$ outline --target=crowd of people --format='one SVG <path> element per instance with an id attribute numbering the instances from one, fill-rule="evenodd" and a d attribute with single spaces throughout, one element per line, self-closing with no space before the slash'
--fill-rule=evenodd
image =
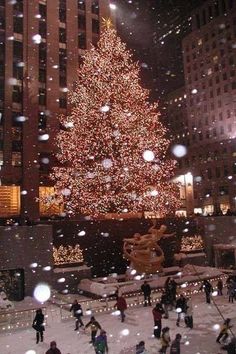
<path id="1" fill-rule="evenodd" d="M 153 336 L 160 340 L 161 347 L 158 353 L 166 354 L 167 352 L 171 354 L 181 354 L 181 334 L 177 333 L 174 340 L 171 341 L 170 330 L 169 326 L 162 326 L 162 319 L 169 319 L 169 311 L 176 311 L 176 326 L 179 327 L 181 320 L 187 328 L 192 329 L 194 325 L 193 318 L 193 307 L 191 297 L 183 294 L 177 295 L 177 284 L 173 278 L 167 278 L 164 288 L 159 301 L 152 310 L 154 326 Z M 108 347 L 106 331 L 102 327 L 93 315 L 87 325 L 82 322 L 83 312 L 82 307 L 76 299 L 70 308 L 75 320 L 75 332 L 82 328 L 83 330 L 90 329 L 91 337 L 90 343 L 94 348 L 95 354 L 103 354 L 108 353 Z M 221 349 L 225 350 L 229 354 L 236 354 L 236 339 L 233 335 L 230 341 L 227 341 L 232 327 L 230 317 L 224 320 L 216 342 L 222 345 Z M 45 330 L 44 320 L 44 316 L 41 309 L 38 309 L 32 325 L 36 332 L 36 343 L 43 342 L 44 338 L 43 334 Z M 114 305 L 120 313 L 121 322 L 125 322 L 125 312 L 127 308 L 127 304 L 125 299 L 117 290 L 116 297 L 116 304 Z M 229 277 L 226 282 L 227 292 L 229 298 L 229 302 L 233 302 L 236 297 L 236 282 L 233 277 Z M 145 280 L 141 287 L 144 298 L 144 306 L 152 306 L 151 297 L 151 287 Z M 213 287 L 209 280 L 204 280 L 200 288 L 205 292 L 206 300 L 207 304 L 211 303 L 211 295 L 213 291 Z M 136 354 L 148 354 L 145 347 L 145 343 L 142 339 L 135 347 Z M 61 354 L 61 352 L 57 347 L 56 341 L 51 341 L 49 350 L 45 354 Z M 223 283 L 220 278 L 217 283 L 217 290 L 218 296 L 223 296 Z"/>

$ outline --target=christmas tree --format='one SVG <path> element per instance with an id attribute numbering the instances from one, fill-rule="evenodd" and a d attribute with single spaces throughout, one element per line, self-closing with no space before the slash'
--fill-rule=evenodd
<path id="1" fill-rule="evenodd" d="M 69 100 L 72 107 L 70 115 L 60 117 L 60 121 L 65 129 L 60 131 L 57 137 L 57 143 L 59 150 L 57 157 L 62 167 L 55 167 L 52 176 L 55 181 L 55 189 L 57 197 L 63 200 L 66 211 L 72 214 L 80 213 L 88 215 L 95 215 L 113 212 L 128 212 L 153 211 L 164 215 L 174 210 L 178 202 L 176 186 L 170 182 L 175 162 L 166 158 L 169 141 L 166 137 L 166 130 L 160 122 L 157 108 L 157 104 L 150 104 L 148 100 L 149 91 L 141 87 L 139 75 L 139 64 L 132 62 L 132 56 L 108 21 L 102 32 L 97 47 L 93 47 L 85 53 L 83 63 L 78 72 L 78 77 L 73 92 L 69 92 Z"/>

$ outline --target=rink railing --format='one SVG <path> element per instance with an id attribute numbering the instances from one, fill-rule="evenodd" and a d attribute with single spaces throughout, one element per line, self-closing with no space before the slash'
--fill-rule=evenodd
<path id="1" fill-rule="evenodd" d="M 117 310 L 114 306 L 116 302 L 115 297 L 104 297 L 99 299 L 93 300 L 79 300 L 79 302 L 82 306 L 84 315 L 88 315 L 89 316 L 105 312 L 110 313 L 118 314 Z M 178 289 L 177 293 L 182 294 L 186 296 L 190 296 L 196 294 L 204 292 L 204 289 L 200 290 L 201 284 L 202 286 L 202 281 L 189 281 L 178 285 Z M 126 294 L 123 295 L 126 300 L 128 308 L 144 306 L 144 302 L 143 293 L 139 291 L 134 293 Z M 71 303 L 63 303 L 57 304 L 54 302 L 52 302 L 60 308 L 60 316 L 62 321 L 65 321 L 69 319 L 73 318 L 73 314 L 69 310 Z M 154 306 L 160 299 L 164 288 L 152 289 L 151 302 Z M 210 279 L 213 283 L 219 280 L 227 278 L 227 276 L 222 276 L 220 277 L 215 277 Z M 212 295 L 214 296 L 218 295 L 217 294 L 216 288 Z"/>
<path id="2" fill-rule="evenodd" d="M 18 309 L 4 310 L 0 310 L 0 333 L 12 330 L 31 328 L 35 314 L 35 313 L 38 308 L 31 308 L 29 309 L 16 310 Z M 104 297 L 95 300 L 91 299 L 92 300 L 80 300 L 83 310 L 85 316 L 89 316 L 101 313 L 111 313 L 118 316 L 118 311 L 114 306 L 116 302 L 115 297 Z M 182 283 L 178 287 L 178 294 L 182 293 L 185 295 L 194 295 L 202 292 L 205 290 L 200 290 L 200 286 L 202 285 L 202 281 L 190 281 Z M 138 307 L 144 305 L 144 301 L 142 291 L 122 295 L 126 298 L 128 308 Z M 58 303 L 52 300 L 51 303 L 55 306 L 59 307 L 61 321 L 65 321 L 73 318 L 73 314 L 69 310 L 72 302 L 62 302 Z M 161 292 L 165 289 L 163 288 L 152 289 L 151 301 L 153 305 L 160 300 Z M 227 274 L 226 276 L 216 277 L 210 279 L 213 283 L 220 279 L 227 278 Z M 41 307 L 47 319 L 47 306 Z"/>
<path id="3" fill-rule="evenodd" d="M 39 307 L 35 308 L 19 310 L 15 309 L 7 310 L 1 310 L 0 313 L 0 333 L 3 332 L 11 330 L 22 329 L 32 327 L 33 320 L 35 316 L 37 308 Z M 45 307 L 41 307 L 44 314 L 46 315 L 46 312 L 47 308 Z"/>

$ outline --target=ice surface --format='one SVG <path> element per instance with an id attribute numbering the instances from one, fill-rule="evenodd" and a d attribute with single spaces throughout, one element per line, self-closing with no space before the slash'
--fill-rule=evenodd
<path id="1" fill-rule="evenodd" d="M 45 334 L 45 342 L 36 345 L 35 340 L 35 333 L 33 329 L 19 330 L 0 334 L 0 354 L 24 354 L 30 350 L 35 350 L 36 354 L 45 354 L 51 340 L 56 340 L 60 349 L 63 354 L 84 354 L 95 353 L 89 342 L 90 339 L 89 332 L 82 332 L 78 333 L 74 331 L 74 322 L 72 318 L 61 322 L 60 315 L 60 308 L 50 304 L 47 309 L 48 319 Z M 153 326 L 153 320 L 151 311 L 151 307 L 128 308 L 127 313 L 126 321 L 121 323 L 119 317 L 111 314 L 97 314 L 96 318 L 104 329 L 107 331 L 110 354 L 132 354 L 134 346 L 141 340 L 145 340 L 149 354 L 156 354 L 160 345 L 157 339 L 152 338 Z M 215 341 L 217 335 L 219 330 L 217 325 L 221 325 L 222 321 L 215 307 L 205 303 L 205 297 L 203 293 L 193 296 L 194 318 L 194 330 L 186 329 L 182 321 L 179 328 L 176 327 L 176 312 L 170 312 L 170 319 L 163 319 L 163 326 L 169 326 L 170 330 L 171 338 L 174 339 L 176 333 L 180 332 L 182 335 L 182 345 L 181 354 L 212 354 L 225 353 Z M 213 297 L 225 317 L 231 317 L 235 329 L 236 325 L 236 317 L 235 304 L 229 304 L 227 296 L 225 295 L 221 297 Z M 90 316 L 85 315 L 83 318 L 84 324 L 89 320 Z M 227 294 L 225 288 L 223 293 Z"/>

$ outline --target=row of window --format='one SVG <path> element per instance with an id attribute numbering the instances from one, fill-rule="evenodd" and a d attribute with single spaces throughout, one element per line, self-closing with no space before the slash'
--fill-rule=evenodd
<path id="1" fill-rule="evenodd" d="M 232 82 L 231 84 L 226 84 L 222 87 L 217 87 L 215 91 L 211 90 L 210 89 L 207 93 L 207 95 L 205 91 L 200 94 L 195 96 L 195 97 L 190 96 L 189 100 L 189 105 L 190 107 L 201 102 L 205 103 L 205 101 L 208 101 L 208 98 L 212 99 L 225 93 L 231 92 L 231 90 L 235 90 L 236 88 L 236 82 Z M 203 112 L 207 112 L 207 105 L 201 107 L 203 111 Z M 215 106 L 213 102 L 211 102 L 211 110 L 215 110 Z M 189 95 L 191 95 L 192 91 L 190 88 L 189 93 Z M 220 102 L 222 101 L 217 101 Z"/>
<path id="2" fill-rule="evenodd" d="M 197 126 L 198 128 L 203 126 L 203 124 L 207 126 L 210 124 L 211 125 L 217 121 L 217 117 L 219 120 L 219 121 L 223 121 L 223 112 L 220 112 L 218 116 L 215 114 L 211 116 L 211 117 L 207 115 L 203 117 L 203 119 L 199 118 L 201 119 L 196 119 L 200 117 L 195 117 L 195 120 L 196 124 L 192 125 L 192 129 L 196 129 L 195 127 Z M 233 117 L 233 112 L 227 109 L 225 117 L 228 119 L 231 119 L 229 118 Z"/>
<path id="3" fill-rule="evenodd" d="M 234 0 L 215 0 L 213 5 L 208 5 L 208 7 L 206 7 L 200 12 L 195 15 L 195 19 L 197 28 L 201 28 L 200 27 L 205 25 L 211 21 L 215 18 L 221 15 L 224 15 L 228 10 L 232 9 Z"/>
<path id="4" fill-rule="evenodd" d="M 92 0 L 91 8 L 91 12 L 94 14 L 98 15 L 99 13 L 99 1 L 97 0 Z M 87 9 L 88 4 L 86 4 L 86 0 L 78 0 L 78 9 L 82 11 L 86 11 Z"/>
<path id="5" fill-rule="evenodd" d="M 20 186 L 15 186 L 2 185 L 0 188 L 0 217 L 7 217 L 20 215 L 20 211 L 21 191 Z M 53 196 L 55 193 L 53 187 L 39 186 L 39 210 L 41 216 L 49 216 L 63 213 L 63 206 L 58 204 L 56 202 L 49 206 L 41 201 L 46 197 Z"/>
<path id="6" fill-rule="evenodd" d="M 17 153 L 17 151 L 13 151 L 12 154 L 12 158 L 11 162 L 12 166 L 16 166 L 17 167 L 22 165 L 22 153 L 18 151 Z M 3 161 L 3 151 L 0 151 L 0 166 L 3 166 L 4 162 Z"/>
<path id="7" fill-rule="evenodd" d="M 227 133 L 232 133 L 232 124 L 228 124 L 226 128 L 226 126 L 220 126 L 218 129 L 215 127 L 211 129 L 207 129 L 204 133 L 204 136 L 202 131 L 201 131 L 194 133 L 191 134 L 191 140 L 192 142 L 201 141 L 205 138 L 205 139 L 209 139 L 219 137 L 217 136 L 223 135 Z"/>
<path id="8" fill-rule="evenodd" d="M 236 17 L 234 18 L 233 19 L 233 28 L 232 30 L 231 27 L 230 23 L 226 22 L 226 17 L 221 25 L 213 26 L 210 28 L 211 32 L 209 32 L 205 33 L 204 38 L 195 39 L 191 43 L 186 43 L 184 49 L 187 53 L 192 49 L 195 53 L 195 50 L 200 50 L 203 43 L 203 39 L 206 44 L 210 39 L 215 40 L 213 39 L 217 36 L 219 39 L 220 37 L 219 44 L 225 44 L 226 42 L 226 38 L 231 35 L 233 30 L 234 36 L 235 38 L 236 21 Z"/>
<path id="9" fill-rule="evenodd" d="M 216 194 L 216 192 L 219 196 L 228 195 L 229 195 L 229 186 L 227 185 L 223 185 L 225 186 L 219 186 L 216 191 L 215 189 L 214 191 L 210 188 L 205 188 L 204 191 L 204 196 L 207 197 L 207 198 L 212 196 Z M 198 194 L 196 193 L 194 197 L 194 199 L 197 199 L 198 198 Z"/>
<path id="10" fill-rule="evenodd" d="M 218 42 L 219 46 L 223 46 L 225 48 L 220 47 L 219 49 L 218 47 L 218 52 L 221 58 L 223 58 L 227 53 L 227 57 L 231 51 L 232 53 L 234 48 L 232 43 L 227 43 L 227 45 L 225 45 L 225 39 L 224 41 L 220 41 Z M 199 56 L 203 56 L 203 50 L 204 49 L 200 48 L 198 50 L 193 52 L 191 55 L 187 55 L 185 58 L 186 62 L 189 63 L 192 61 L 194 61 L 193 65 L 193 69 L 196 70 L 198 66 L 198 63 L 194 60 L 198 59 L 199 61 Z M 207 64 L 211 63 L 212 58 L 214 63 L 215 62 L 219 59 L 218 55 L 215 55 L 215 50 L 214 52 L 214 56 L 211 58 L 209 55 L 201 61 L 199 66 L 201 67 Z M 205 47 L 205 53 L 211 52 L 213 51 L 209 49 L 214 49 L 216 48 L 216 42 L 212 42 L 212 48 L 208 46 Z M 232 39 L 228 35 L 227 40 Z"/>
<path id="11" fill-rule="evenodd" d="M 22 165 L 22 152 L 20 149 L 19 151 L 15 150 L 17 151 L 12 151 L 11 159 L 11 163 L 13 167 L 14 166 L 18 167 Z M 46 158 L 49 159 L 50 155 L 51 154 L 45 153 L 41 153 L 43 154 L 40 154 L 39 164 L 40 164 L 39 168 L 41 171 L 45 171 L 48 170 L 48 166 L 49 167 L 47 163 L 45 164 L 43 160 Z M 0 140 L 0 148 L 1 146 L 0 153 L 0 166 L 3 166 L 4 164 L 4 153 L 2 149 L 3 148 L 1 144 L 3 143 Z"/>
<path id="12" fill-rule="evenodd" d="M 228 44 L 227 47 L 225 45 L 225 40 L 229 41 L 232 39 L 232 35 L 230 33 L 225 39 L 224 37 L 224 41 L 219 40 L 219 42 L 214 42 L 213 41 L 211 46 L 207 45 L 203 48 L 200 48 L 196 51 L 198 52 L 193 52 L 191 56 L 189 55 L 186 56 L 186 62 L 189 63 L 190 63 L 191 60 L 195 60 L 199 55 L 204 55 L 204 51 L 206 53 L 212 52 L 212 50 L 216 49 L 218 43 L 219 46 L 224 45 L 224 47 L 225 49 L 219 48 L 217 48 L 222 58 L 226 53 L 226 49 L 230 53 L 234 51 L 233 50 L 232 44 Z"/>
<path id="13" fill-rule="evenodd" d="M 40 17 L 39 22 L 39 33 L 42 38 L 46 38 L 47 31 L 46 18 L 46 5 L 39 4 L 39 13 Z M 23 34 L 23 12 L 17 12 L 13 17 L 13 29 L 14 33 Z M 84 30 L 86 29 L 86 16 L 83 14 L 78 14 L 78 28 Z M 5 19 L 5 12 L 4 8 L 0 8 L 0 29 L 5 29 L 6 22 Z M 99 20 L 95 19 L 92 19 L 92 33 L 98 34 L 100 29 L 99 26 Z M 59 41 L 62 43 L 66 43 L 66 29 L 61 27 L 60 26 L 59 35 Z M 59 14 L 60 22 L 66 22 L 66 9 L 63 7 L 59 7 Z"/>
<path id="14" fill-rule="evenodd" d="M 227 63 L 225 59 L 224 61 L 223 59 L 221 63 L 214 64 L 213 62 L 212 67 L 204 69 L 206 70 L 204 71 L 199 72 L 199 68 L 204 66 L 203 62 L 199 65 L 200 67 L 198 67 L 197 63 L 193 63 L 195 64 L 192 66 L 188 65 L 186 68 L 186 72 L 189 74 L 192 73 L 193 77 L 191 78 L 195 81 L 210 75 L 214 72 L 222 71 L 222 69 L 224 69 L 228 66 L 232 67 L 231 70 L 234 70 L 235 64 L 236 63 L 235 58 L 236 57 L 232 56 L 228 58 L 227 59 Z"/>

